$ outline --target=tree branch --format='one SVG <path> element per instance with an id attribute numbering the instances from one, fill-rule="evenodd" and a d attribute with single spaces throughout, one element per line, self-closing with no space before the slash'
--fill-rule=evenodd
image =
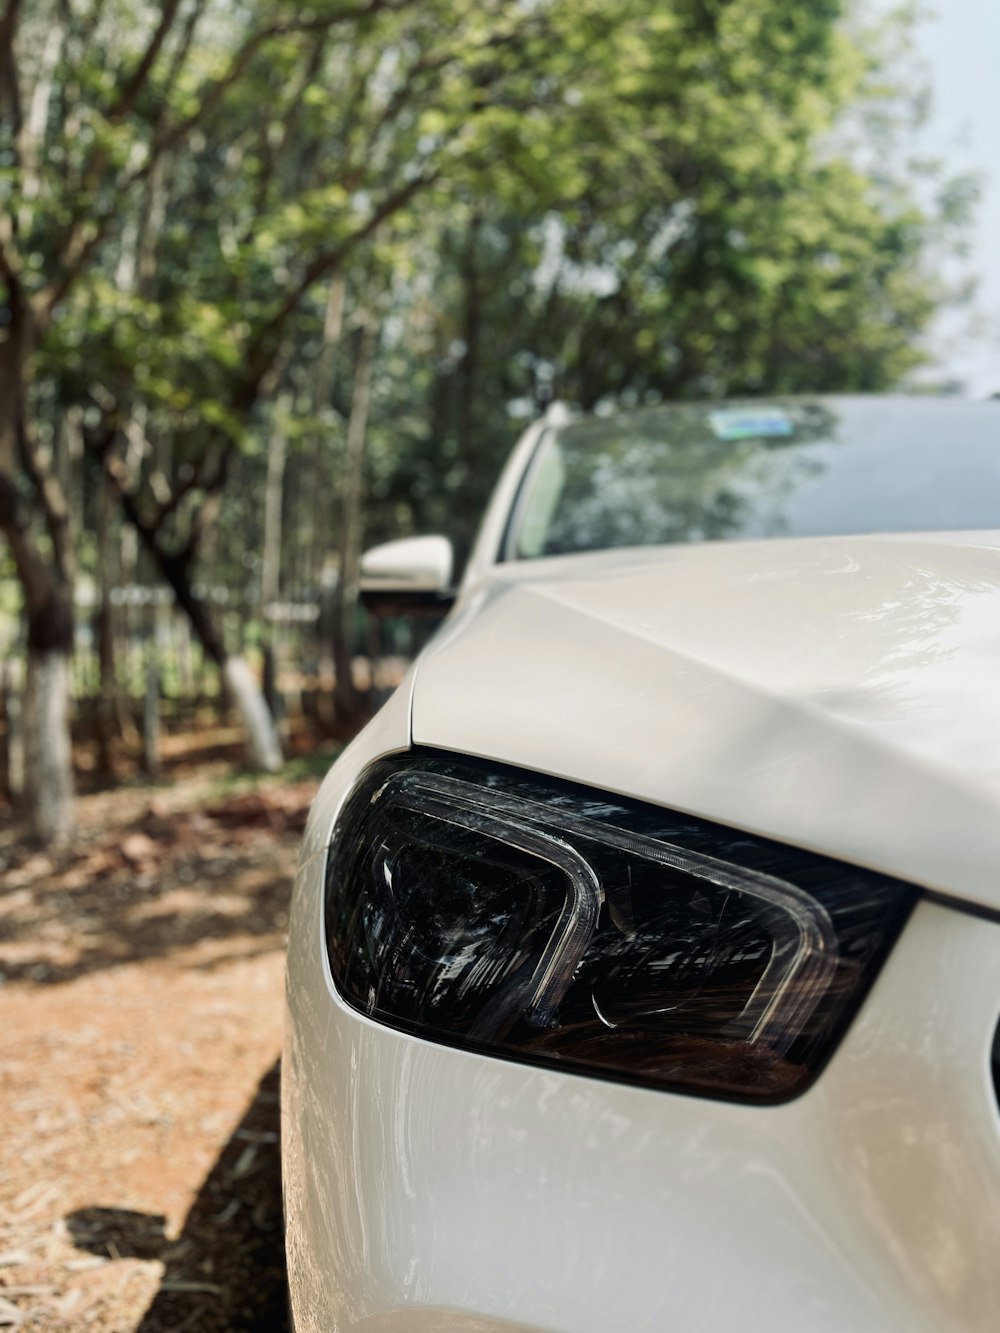
<path id="1" fill-rule="evenodd" d="M 18 71 L 14 48 L 23 0 L 8 0 L 0 18 L 0 116 L 9 116 L 16 135 L 20 129 L 22 114 Z"/>
<path id="2" fill-rule="evenodd" d="M 277 164 L 286 146 L 295 132 L 303 108 L 305 95 L 319 73 L 326 45 L 326 35 L 324 31 L 313 44 L 294 89 L 284 106 L 276 108 L 274 117 L 266 119 L 262 127 L 261 142 L 262 168 L 255 192 L 254 217 L 248 225 L 243 239 L 249 239 L 259 219 L 266 209 L 267 201 Z M 270 133 L 273 125 L 279 126 L 280 132 L 276 142 L 271 142 Z"/>
<path id="3" fill-rule="evenodd" d="M 300 34 L 321 34 L 342 23 L 359 20 L 383 13 L 399 12 L 418 4 L 420 0 L 370 0 L 367 4 L 349 6 L 332 14 L 321 17 L 292 15 L 277 19 L 249 34 L 235 54 L 227 71 L 204 92 L 197 107 L 189 116 L 164 130 L 153 142 L 146 162 L 125 178 L 120 187 L 124 191 L 136 180 L 146 175 L 151 168 L 153 160 L 163 152 L 174 147 L 198 127 L 239 79 L 261 47 L 267 42 L 277 37 Z"/>
<path id="4" fill-rule="evenodd" d="M 65 25 L 54 22 L 46 39 L 41 57 L 39 72 L 28 101 L 28 113 L 24 120 L 18 139 L 18 153 L 21 169 L 20 193 L 24 204 L 38 197 L 42 188 L 42 178 L 39 166 L 49 118 L 49 111 L 65 37 Z M 30 219 L 30 211 L 23 207 L 19 219 L 20 228 L 26 232 Z"/>
<path id="5" fill-rule="evenodd" d="M 271 316 L 266 319 L 249 342 L 247 352 L 249 371 L 235 397 L 235 405 L 238 409 L 247 407 L 257 396 L 261 380 L 272 363 L 277 350 L 277 341 L 286 322 L 297 310 L 308 291 L 318 282 L 332 275 L 339 267 L 347 253 L 373 235 L 385 221 L 403 208 L 419 193 L 441 177 L 443 166 L 436 166 L 416 176 L 385 197 L 363 226 L 335 246 L 320 252 L 307 264 L 299 279 L 288 291 Z M 469 118 L 473 117 L 491 105 L 484 94 L 498 76 L 495 72 L 480 82 L 478 91 L 484 95 L 469 108 Z M 484 46 L 504 45 L 524 36 L 523 28 L 518 28 L 490 39 Z"/>
<path id="6" fill-rule="evenodd" d="M 40 290 L 36 299 L 36 312 L 40 327 L 44 328 L 57 305 L 64 299 L 91 256 L 106 236 L 117 213 L 110 210 L 95 220 L 78 219 L 72 224 L 60 258 L 61 275 Z"/>
<path id="7" fill-rule="evenodd" d="M 278 18 L 249 34 L 234 56 L 227 71 L 205 91 L 195 111 L 177 123 L 164 129 L 155 137 L 143 162 L 120 178 L 113 189 L 112 198 L 104 212 L 95 219 L 81 211 L 70 221 L 61 250 L 61 276 L 46 286 L 39 297 L 39 318 L 44 324 L 53 310 L 66 296 L 85 265 L 123 209 L 123 199 L 133 186 L 148 176 L 162 156 L 180 143 L 198 127 L 239 79 L 262 46 L 274 38 L 286 35 L 325 32 L 338 24 L 405 10 L 418 4 L 420 0 L 369 0 L 366 4 L 348 6 L 324 17 L 290 15 Z M 2 73 L 4 23 L 10 14 L 16 15 L 22 0 L 8 0 L 8 10 L 0 21 L 0 69 Z M 96 159 L 89 166 L 87 177 L 95 178 L 100 161 Z"/>
<path id="8" fill-rule="evenodd" d="M 7 284 L 10 303 L 15 304 L 21 299 L 23 291 L 21 273 L 21 266 L 13 235 L 9 216 L 0 216 L 0 273 Z"/>
<path id="9" fill-rule="evenodd" d="M 165 77 L 161 86 L 161 103 L 154 121 L 154 130 L 158 134 L 162 127 L 162 122 L 168 108 L 170 98 L 178 77 L 187 59 L 194 36 L 195 29 L 205 10 L 205 0 L 196 0 L 187 16 L 178 41 L 173 52 Z"/>
<path id="10" fill-rule="evenodd" d="M 160 20 L 144 52 L 131 76 L 127 80 L 118 97 L 106 113 L 109 120 L 115 122 L 122 120 L 131 112 L 150 74 L 161 49 L 173 26 L 182 0 L 163 0 Z"/>
<path id="11" fill-rule="evenodd" d="M 368 137 L 368 152 L 372 151 L 383 130 L 407 106 L 425 76 L 439 77 L 444 70 L 458 62 L 469 58 L 470 50 L 459 42 L 449 48 L 425 53 L 408 68 L 400 84 L 375 119 Z M 530 20 L 516 19 L 507 32 L 496 32 L 471 50 L 477 56 L 487 52 L 495 52 L 523 41 L 533 25 L 540 34 L 547 27 L 547 19 L 538 20 L 533 16 Z M 482 86 L 489 86 L 495 78 L 488 78 Z"/>
<path id="12" fill-rule="evenodd" d="M 236 406 L 244 409 L 254 400 L 262 380 L 273 362 L 286 321 L 296 312 L 305 296 L 315 284 L 336 272 L 347 254 L 370 237 L 385 221 L 403 208 L 419 193 L 439 179 L 441 168 L 436 168 L 427 174 L 417 176 L 386 196 L 363 225 L 337 245 L 317 254 L 306 266 L 297 282 L 291 287 L 273 313 L 265 320 L 249 343 L 247 358 L 250 369 L 238 392 Z"/>

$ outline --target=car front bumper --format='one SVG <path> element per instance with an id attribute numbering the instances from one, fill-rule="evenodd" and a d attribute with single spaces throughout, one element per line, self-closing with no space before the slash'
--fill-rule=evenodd
<path id="1" fill-rule="evenodd" d="M 331 984 L 321 932 L 324 849 L 331 816 L 366 758 L 364 745 L 339 764 L 320 798 L 324 812 L 307 842 L 295 889 L 289 952 L 288 1023 L 283 1075 L 283 1149 L 290 1290 L 297 1333 L 339 1330 L 541 1330 L 740 1329 L 742 1333 L 865 1333 L 996 1330 L 1000 1309 L 1000 1123 L 989 1063 L 1000 1002 L 1000 925 L 930 901 L 920 901 L 849 1033 L 810 1091 L 782 1107 L 752 1107 L 680 1096 L 519 1065 L 429 1043 L 373 1023 L 346 1006 Z"/>

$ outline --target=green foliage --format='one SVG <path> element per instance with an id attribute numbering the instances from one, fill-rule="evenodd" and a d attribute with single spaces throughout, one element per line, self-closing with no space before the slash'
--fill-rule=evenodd
<path id="1" fill-rule="evenodd" d="M 287 436 L 291 462 L 286 506 L 308 504 L 323 476 L 330 505 L 350 402 L 357 313 L 376 314 L 383 326 L 369 438 L 370 532 L 375 538 L 430 523 L 468 534 L 473 517 L 521 416 L 556 395 L 584 404 L 735 392 L 881 388 L 898 381 L 919 359 L 919 334 L 945 294 L 934 276 L 934 247 L 965 224 L 970 190 L 944 181 L 930 205 L 865 163 L 839 131 L 846 111 L 859 107 L 890 136 L 893 110 L 906 101 L 885 60 L 872 58 L 856 10 L 836 0 L 789 6 L 784 0 L 368 0 L 317 0 L 308 8 L 259 0 L 189 0 L 155 6 L 138 0 L 32 0 L 18 34 L 24 104 L 38 121 L 28 154 L 0 144 L 0 209 L 18 220 L 10 248 L 25 288 L 41 309 L 50 301 L 34 369 L 38 413 L 84 409 L 88 423 L 112 431 L 144 511 L 185 544 L 207 494 L 226 486 L 216 563 L 235 581 L 255 567 L 267 439 L 275 428 Z M 346 274 L 347 322 L 324 402 L 315 401 L 328 283 Z M 286 578 L 314 579 L 324 512 L 319 502 L 286 538 Z M 278 389 L 291 405 L 278 421 L 272 406 Z"/>

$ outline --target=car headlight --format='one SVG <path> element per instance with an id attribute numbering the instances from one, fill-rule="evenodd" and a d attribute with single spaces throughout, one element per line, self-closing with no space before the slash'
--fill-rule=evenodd
<path id="1" fill-rule="evenodd" d="M 378 763 L 366 772 L 339 819 L 328 859 L 325 908 L 327 949 L 334 982 L 348 1003 L 377 1021 L 431 1039 L 511 1059 L 654 1086 L 754 1101 L 782 1101 L 802 1091 L 821 1068 L 858 1007 L 916 896 L 910 886 L 806 852 L 651 807 L 502 767 L 424 753 Z"/>

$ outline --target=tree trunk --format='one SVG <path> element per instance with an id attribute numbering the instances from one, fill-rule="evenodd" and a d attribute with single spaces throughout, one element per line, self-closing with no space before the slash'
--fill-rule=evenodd
<path id="1" fill-rule="evenodd" d="M 66 842 L 73 833 L 73 789 L 69 727 L 69 691 L 70 661 L 68 652 L 29 647 L 24 706 L 25 810 L 32 834 L 46 845 Z"/>
<path id="2" fill-rule="evenodd" d="M 316 363 L 313 385 L 313 413 L 318 423 L 330 408 L 337 357 L 342 333 L 346 280 L 341 271 L 332 277 L 329 289 L 324 323 L 322 347 Z M 312 476 L 313 489 L 312 504 L 312 577 L 318 587 L 322 579 L 329 545 L 329 452 L 330 442 L 328 434 L 318 424 L 313 443 Z"/>
<path id="3" fill-rule="evenodd" d="M 352 663 L 358 595 L 358 582 L 362 537 L 361 512 L 365 439 L 370 406 L 374 365 L 378 336 L 378 324 L 372 315 L 364 317 L 347 433 L 339 547 L 339 570 L 335 596 L 334 639 L 335 682 L 334 701 L 338 720 L 350 722 L 356 719 L 360 710 L 360 700 L 353 683 Z"/>
<path id="4" fill-rule="evenodd" d="M 284 429 L 285 412 L 290 405 L 283 394 L 276 405 L 276 418 L 269 437 L 264 503 L 264 529 L 261 571 L 261 611 L 265 610 L 268 604 L 277 600 L 280 590 L 281 566 L 282 515 L 286 453 L 286 439 Z"/>
<path id="5" fill-rule="evenodd" d="M 280 726 L 284 711 L 277 680 L 276 647 L 277 634 L 273 622 L 268 619 L 269 608 L 278 600 L 281 582 L 282 521 L 286 456 L 285 417 L 289 407 L 288 396 L 283 394 L 277 401 L 269 440 L 264 503 L 264 531 L 260 589 L 261 634 L 264 658 L 264 696 L 276 725 Z"/>
<path id="6" fill-rule="evenodd" d="M 283 764 L 282 750 L 276 727 L 261 690 L 249 666 L 240 655 L 229 655 L 222 636 L 204 603 L 194 596 L 184 562 L 164 554 L 146 530 L 139 525 L 138 531 L 157 563 L 208 656 L 216 663 L 245 729 L 251 761 L 256 768 L 266 772 L 278 772 Z"/>
<path id="7" fill-rule="evenodd" d="M 6 789 L 11 805 L 16 809 L 21 808 L 25 783 L 25 765 L 22 720 L 23 710 L 23 675 L 21 661 L 11 659 L 0 665 L 3 683 L 6 722 L 5 743 L 5 767 Z"/>
<path id="8" fill-rule="evenodd" d="M 469 221 L 462 264 L 463 299 L 462 334 L 464 348 L 458 368 L 457 444 L 459 476 L 455 510 L 459 526 L 454 537 L 459 569 L 463 567 L 470 551 L 476 522 L 484 498 L 478 493 L 476 411 L 483 316 L 479 267 L 478 263 L 482 215 L 475 207 Z"/>
<path id="9" fill-rule="evenodd" d="M 27 629 L 27 661 L 23 713 L 24 757 L 24 807 L 31 836 L 46 844 L 68 840 L 73 829 L 73 790 L 69 714 L 70 657 L 73 647 L 73 591 L 69 515 L 57 480 L 44 470 L 29 438 L 24 414 L 26 401 L 26 368 L 32 343 L 31 317 L 13 284 L 8 283 L 11 323 L 6 340 L 0 344 L 0 530 L 8 539 L 21 588 Z M 45 523 L 52 552 L 46 552 L 37 539 L 33 516 L 18 477 L 26 474 L 32 487 L 34 507 Z"/>
<path id="10" fill-rule="evenodd" d="M 247 662 L 241 655 L 226 656 L 221 666 L 224 680 L 246 730 L 255 766 L 268 773 L 278 772 L 283 764 L 283 756 L 274 720 L 258 684 Z"/>
<path id="11" fill-rule="evenodd" d="M 52 570 L 36 565 L 31 578 L 23 583 L 27 617 L 27 662 L 23 715 L 25 770 L 24 806 L 31 834 L 45 845 L 65 842 L 71 837 L 74 825 L 72 759 L 69 719 L 70 691 L 70 663 L 74 638 L 72 585 L 61 582 Z"/>
<path id="12" fill-rule="evenodd" d="M 143 765 L 147 774 L 154 779 L 159 776 L 161 768 L 160 731 L 160 687 L 159 644 L 157 630 L 157 619 L 155 610 L 150 617 L 151 629 L 147 639 L 145 659 L 145 681 L 143 715 Z"/>
<path id="13" fill-rule="evenodd" d="M 96 631 L 100 680 L 97 718 L 98 740 L 98 769 L 106 777 L 114 777 L 113 741 L 117 728 L 116 694 L 117 688 L 114 623 L 112 599 L 113 574 L 111 564 L 113 555 L 111 497 L 103 478 L 99 500 L 97 554 L 98 566 L 99 600 L 96 619 Z"/>
<path id="14" fill-rule="evenodd" d="M 312 524 L 309 569 L 309 577 L 316 589 L 319 607 L 317 623 L 317 715 L 326 725 L 333 720 L 333 696 L 335 676 L 333 649 L 336 633 L 333 585 L 334 570 L 331 558 L 330 467 L 332 455 L 331 433 L 317 424 L 313 442 L 312 473 Z M 317 423 L 321 423 L 331 407 L 337 358 L 342 338 L 346 280 L 342 271 L 332 277 L 328 291 L 322 346 L 316 365 L 312 388 L 312 408 Z"/>
<path id="15" fill-rule="evenodd" d="M 261 691 L 248 665 L 242 657 L 229 654 L 223 636 L 204 602 L 195 597 L 189 575 L 190 559 L 165 552 L 157 540 L 157 532 L 146 524 L 134 496 L 124 487 L 118 486 L 118 492 L 125 515 L 173 592 L 178 605 L 185 614 L 204 651 L 218 667 L 243 722 L 251 761 L 255 767 L 267 772 L 277 772 L 283 765 L 283 756 L 278 733 Z"/>

